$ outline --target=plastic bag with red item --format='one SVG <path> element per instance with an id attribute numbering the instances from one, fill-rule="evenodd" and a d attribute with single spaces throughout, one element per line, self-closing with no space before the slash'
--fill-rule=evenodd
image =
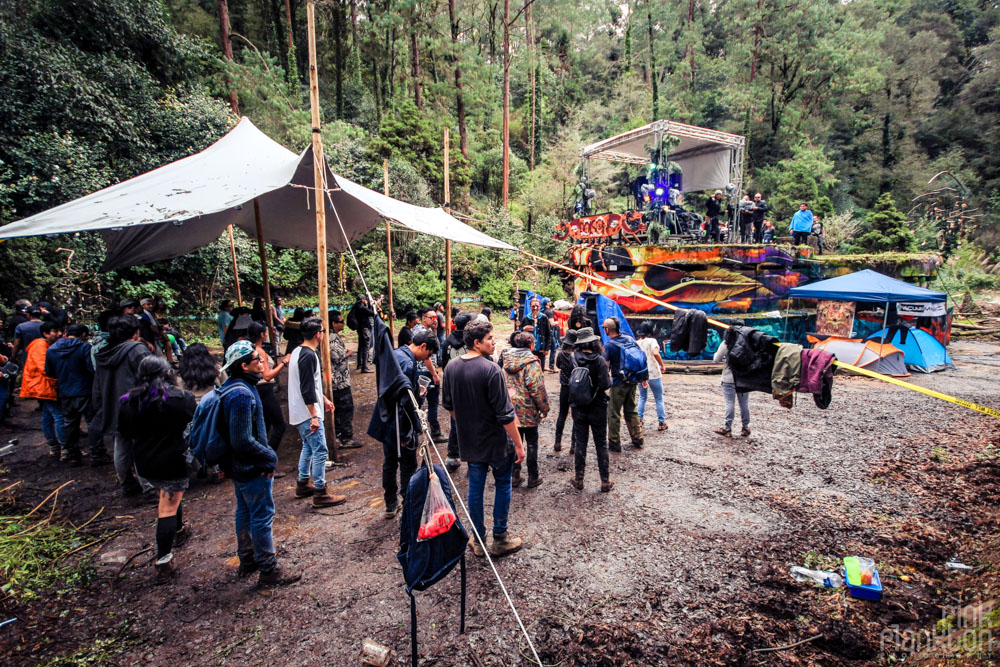
<path id="1" fill-rule="evenodd" d="M 425 541 L 447 533 L 455 523 L 457 518 L 443 490 L 439 478 L 432 470 L 429 476 L 429 485 L 424 505 L 417 538 L 418 541 Z"/>

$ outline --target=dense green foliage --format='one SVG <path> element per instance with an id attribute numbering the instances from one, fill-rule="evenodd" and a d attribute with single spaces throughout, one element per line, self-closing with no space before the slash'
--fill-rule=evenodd
<path id="1" fill-rule="evenodd" d="M 865 231 L 856 241 L 859 250 L 865 252 L 904 252 L 910 250 L 913 244 L 913 234 L 907 226 L 905 217 L 896 207 L 889 193 L 885 193 L 879 197 L 873 210 L 866 215 Z"/>
<path id="2" fill-rule="evenodd" d="M 845 234 L 840 247 L 851 241 L 868 249 L 907 247 L 911 242 L 884 201 L 907 213 L 934 173 L 948 168 L 969 188 L 971 204 L 984 214 L 968 232 L 991 254 L 995 252 L 1000 205 L 1000 8 L 988 0 L 802 0 L 791 5 L 773 0 L 573 3 L 551 0 L 511 5 L 510 213 L 500 208 L 504 5 L 478 0 L 439 2 L 334 0 L 317 4 L 319 70 L 324 141 L 333 170 L 381 191 L 383 158 L 389 158 L 391 195 L 422 205 L 443 204 L 442 129 L 451 127 L 451 204 L 483 223 L 486 232 L 549 256 L 560 257 L 566 247 L 547 238 L 573 205 L 578 146 L 664 117 L 748 136 L 747 190 L 764 192 L 781 230 L 801 199 Z M 298 152 L 309 140 L 304 0 L 228 0 L 234 63 L 222 59 L 215 0 L 11 0 L 0 7 L 0 225 L 138 174 L 210 144 L 238 120 L 228 107 L 230 89 L 244 114 L 271 137 Z M 100 239 L 21 240 L 0 244 L 0 297 L 51 296 L 81 271 L 101 291 L 121 294 L 155 290 L 167 298 L 204 306 L 231 288 L 228 239 L 178 260 L 106 275 L 98 273 L 102 252 Z M 443 241 L 404 237 L 393 248 L 397 272 L 396 307 L 443 296 Z M 496 306 L 514 267 L 510 257 L 475 248 L 453 249 L 455 290 L 488 294 Z M 315 288 L 315 257 L 279 249 L 270 256 L 276 292 L 289 294 Z M 634 173 L 619 164 L 591 164 L 599 210 L 621 206 L 621 187 Z M 373 291 L 385 290 L 385 234 L 372 233 L 357 244 L 358 261 Z M 248 294 L 260 293 L 255 244 L 237 235 L 240 272 Z M 348 257 L 346 287 L 358 291 L 361 282 Z M 69 272 L 60 248 L 76 251 Z M 877 209 L 861 228 L 852 223 Z"/>

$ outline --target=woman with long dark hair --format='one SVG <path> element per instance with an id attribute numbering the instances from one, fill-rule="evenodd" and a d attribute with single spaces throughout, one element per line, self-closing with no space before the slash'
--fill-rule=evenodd
<path id="1" fill-rule="evenodd" d="M 256 321 L 248 328 L 248 339 L 255 346 L 255 351 L 260 358 L 262 367 L 261 379 L 257 382 L 256 387 L 260 396 L 265 424 L 268 435 L 267 440 L 268 444 L 273 450 L 277 451 L 282 437 L 286 429 L 286 425 L 277 396 L 277 375 L 286 368 L 288 361 L 288 354 L 278 363 L 267 354 L 263 347 L 267 331 L 265 325 Z M 276 472 L 275 477 L 284 476 Z"/>
<path id="2" fill-rule="evenodd" d="M 180 360 L 178 372 L 184 389 L 193 394 L 199 403 L 203 396 L 216 387 L 219 382 L 220 373 L 214 357 L 203 343 L 195 343 L 187 347 L 186 351 Z"/>
<path id="3" fill-rule="evenodd" d="M 159 581 L 165 581 L 175 574 L 172 549 L 184 542 L 188 534 L 183 523 L 181 505 L 183 495 L 188 486 L 188 471 L 185 453 L 188 448 L 183 432 L 194 415 L 196 404 L 194 396 L 178 386 L 170 364 L 163 357 L 147 356 L 139 364 L 136 385 L 122 398 L 118 424 L 120 432 L 132 441 L 135 465 L 138 474 L 159 491 L 158 519 L 156 530 L 156 559 L 154 563 Z"/>
<path id="4" fill-rule="evenodd" d="M 253 302 L 251 312 L 251 319 L 255 322 L 260 322 L 266 324 L 267 320 L 267 315 L 264 306 L 264 301 L 262 297 L 256 297 Z"/>
<path id="5" fill-rule="evenodd" d="M 572 309 L 568 321 L 568 330 L 577 330 L 585 327 L 589 327 L 593 328 L 593 324 L 587 315 L 586 307 L 582 304 L 575 304 Z"/>

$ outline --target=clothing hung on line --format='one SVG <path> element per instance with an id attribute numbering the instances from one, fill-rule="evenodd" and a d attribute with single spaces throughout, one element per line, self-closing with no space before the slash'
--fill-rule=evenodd
<path id="1" fill-rule="evenodd" d="M 772 396 L 782 407 L 792 409 L 794 401 L 794 394 L 798 388 L 800 383 L 802 367 L 802 361 L 801 357 L 803 348 L 800 344 L 784 343 L 778 347 L 772 372 Z"/>
<path id="2" fill-rule="evenodd" d="M 708 330 L 707 316 L 703 311 L 692 309 L 683 309 L 676 312 L 671 329 L 670 342 L 671 350 L 676 351 L 685 350 L 689 356 L 699 355 L 706 346 Z"/>
<path id="3" fill-rule="evenodd" d="M 801 380 L 797 391 L 813 394 L 815 405 L 821 409 L 826 409 L 832 401 L 833 369 L 834 355 L 822 350 L 808 349 L 801 352 Z"/>
<path id="4" fill-rule="evenodd" d="M 772 394 L 772 373 L 778 348 L 778 339 L 753 328 L 744 326 L 733 326 L 725 332 L 725 340 L 728 350 L 729 367 L 732 371 L 737 392 L 758 391 Z"/>

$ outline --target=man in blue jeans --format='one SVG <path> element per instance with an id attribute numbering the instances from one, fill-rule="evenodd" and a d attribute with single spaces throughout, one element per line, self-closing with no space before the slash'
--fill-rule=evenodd
<path id="1" fill-rule="evenodd" d="M 475 556 L 484 557 L 483 545 L 486 539 L 483 499 L 487 473 L 492 470 L 496 488 L 493 515 L 493 541 L 489 548 L 491 555 L 500 556 L 516 551 L 522 546 L 522 539 L 511 535 L 508 530 L 508 518 L 511 495 L 512 464 L 524 462 L 525 452 L 516 423 L 515 414 L 501 369 L 492 359 L 495 344 L 490 322 L 476 321 L 466 325 L 464 336 L 467 353 L 450 361 L 445 370 L 441 391 L 442 404 L 451 414 L 458 432 L 458 442 L 461 459 L 469 464 L 468 504 L 474 526 L 483 543 L 472 537 L 469 543 Z"/>
<path id="2" fill-rule="evenodd" d="M 346 501 L 346 496 L 330 494 L 326 486 L 325 471 L 328 452 L 323 421 L 323 411 L 332 412 L 335 406 L 323 393 L 322 378 L 317 348 L 323 341 L 325 331 L 320 318 L 308 318 L 302 322 L 300 329 L 304 341 L 292 352 L 289 364 L 288 393 L 288 406 L 289 422 L 296 427 L 302 442 L 295 497 L 300 498 L 312 497 L 312 506 L 316 508 L 334 506 Z M 308 486 L 311 472 L 313 485 Z"/>
<path id="3" fill-rule="evenodd" d="M 266 444 L 267 434 L 260 398 L 256 388 L 264 367 L 249 341 L 238 341 L 227 350 L 225 370 L 230 375 L 222 390 L 235 387 L 221 398 L 221 409 L 224 426 L 222 433 L 230 448 L 230 453 L 220 465 L 228 478 L 232 480 L 236 498 L 235 526 L 239 562 L 238 576 L 246 577 L 259 570 L 258 586 L 285 585 L 298 581 L 302 574 L 285 571 L 278 566 L 273 543 L 272 527 L 274 515 L 272 480 L 277 461 L 276 453 Z"/>

